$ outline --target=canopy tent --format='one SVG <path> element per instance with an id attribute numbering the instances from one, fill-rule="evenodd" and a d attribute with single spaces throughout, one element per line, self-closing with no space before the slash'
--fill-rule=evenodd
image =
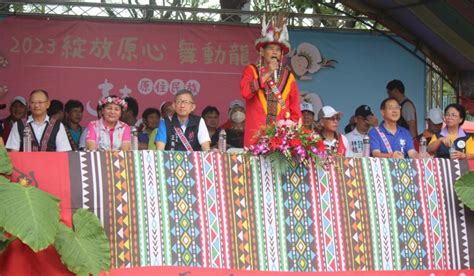
<path id="1" fill-rule="evenodd" d="M 434 0 L 430 1 L 410 0 L 342 0 L 342 3 L 374 19 L 416 46 L 416 48 L 436 63 L 456 86 L 463 86 L 463 95 L 470 95 L 474 93 L 474 0 Z M 470 84 L 467 89 L 460 83 L 467 80 Z"/>

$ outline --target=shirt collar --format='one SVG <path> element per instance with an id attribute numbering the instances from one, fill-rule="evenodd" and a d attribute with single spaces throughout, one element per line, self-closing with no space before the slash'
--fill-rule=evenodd
<path id="1" fill-rule="evenodd" d="M 106 127 L 104 123 L 103 118 L 100 119 L 100 124 L 103 129 L 109 130 L 113 129 L 116 130 L 114 129 L 119 129 L 124 127 L 125 123 L 121 121 L 118 121 L 114 127 L 109 129 L 109 128 Z"/>
<path id="2" fill-rule="evenodd" d="M 29 115 L 27 119 L 27 123 L 30 123 L 34 121 L 32 115 Z M 41 123 L 47 122 L 49 123 L 50 122 L 50 118 L 47 114 L 43 122 Z"/>
<path id="3" fill-rule="evenodd" d="M 448 137 L 449 135 L 447 127 L 443 127 L 440 133 L 442 137 Z M 466 135 L 464 131 L 461 127 L 458 127 L 458 131 L 457 138 L 461 137 L 465 137 Z"/>
<path id="4" fill-rule="evenodd" d="M 385 128 L 384 123 L 386 121 L 382 121 L 380 125 L 380 129 L 382 129 L 386 134 L 390 134 L 391 135 L 396 136 L 397 134 L 400 130 L 400 126 L 396 125 L 396 130 L 395 134 L 393 134 Z"/>

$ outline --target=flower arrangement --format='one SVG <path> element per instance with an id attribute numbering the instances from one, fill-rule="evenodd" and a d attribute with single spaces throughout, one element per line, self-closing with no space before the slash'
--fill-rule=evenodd
<path id="1" fill-rule="evenodd" d="M 278 166 L 283 170 L 287 169 L 291 165 L 293 166 L 301 162 L 308 167 L 311 160 L 318 162 L 327 156 L 323 141 L 319 135 L 313 131 L 302 128 L 301 125 L 289 120 L 282 120 L 272 124 L 264 126 L 255 136 L 255 143 L 248 148 L 248 152 L 256 156 L 262 155 L 269 158 L 272 163 Z"/>
<path id="2" fill-rule="evenodd" d="M 99 105 L 103 107 L 104 105 L 112 103 L 121 106 L 123 110 L 125 110 L 129 107 L 128 106 L 127 102 L 123 99 L 119 97 L 115 96 L 109 96 L 105 97 L 99 101 Z"/>

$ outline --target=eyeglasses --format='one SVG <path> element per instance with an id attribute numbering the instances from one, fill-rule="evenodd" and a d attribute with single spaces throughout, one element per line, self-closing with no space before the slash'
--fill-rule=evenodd
<path id="1" fill-rule="evenodd" d="M 389 110 L 400 110 L 401 108 L 401 106 L 388 106 L 384 109 Z"/>
<path id="2" fill-rule="evenodd" d="M 184 105 L 190 105 L 194 103 L 194 102 L 191 101 L 179 100 L 175 102 L 178 106 L 183 104 Z"/>
<path id="3" fill-rule="evenodd" d="M 42 105 L 48 102 L 49 101 L 39 101 L 35 102 L 30 102 L 30 105 L 34 106 L 35 105 Z"/>
<path id="4" fill-rule="evenodd" d="M 324 119 L 335 122 L 338 122 L 342 119 L 339 117 L 331 117 L 329 118 L 324 118 Z"/>
<path id="5" fill-rule="evenodd" d="M 443 116 L 448 117 L 455 118 L 460 117 L 460 115 L 453 113 L 447 113 Z"/>

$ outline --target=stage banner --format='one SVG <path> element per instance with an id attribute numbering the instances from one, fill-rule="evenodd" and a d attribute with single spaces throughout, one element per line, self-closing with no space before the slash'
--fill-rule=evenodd
<path id="1" fill-rule="evenodd" d="M 258 33 L 258 29 L 245 27 L 197 24 L 133 23 L 122 23 L 106 21 L 57 20 L 8 17 L 0 21 L 0 82 L 0 87 L 7 86 L 8 92 L 3 101 L 8 104 L 10 99 L 19 95 L 27 97 L 32 90 L 38 88 L 47 89 L 52 99 L 59 99 L 64 102 L 70 99 L 77 99 L 84 103 L 86 109 L 84 123 L 94 119 L 98 100 L 107 95 L 133 96 L 140 102 L 140 113 L 147 107 L 159 107 L 162 102 L 173 99 L 178 90 L 185 88 L 190 89 L 196 97 L 198 115 L 206 105 L 215 105 L 224 113 L 222 120 L 226 120 L 227 109 L 230 101 L 240 97 L 239 82 L 244 66 L 257 61 L 257 53 L 254 47 L 254 41 Z M 7 113 L 3 111 L 2 117 L 6 117 Z"/>

